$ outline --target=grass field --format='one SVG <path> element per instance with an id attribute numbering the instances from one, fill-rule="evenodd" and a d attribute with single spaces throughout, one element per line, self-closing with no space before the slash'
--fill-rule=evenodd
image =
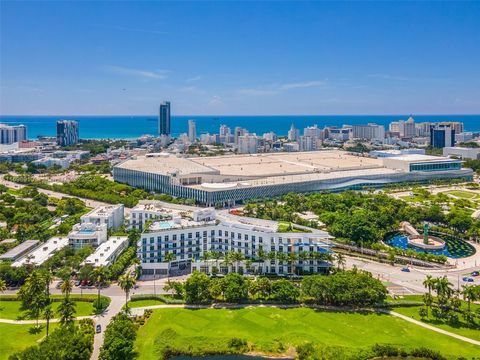
<path id="1" fill-rule="evenodd" d="M 129 301 L 128 305 L 130 308 L 134 308 L 150 306 L 157 305 L 163 305 L 166 303 L 162 301 L 154 299 L 149 299 L 145 300 L 139 300 Z"/>
<path id="2" fill-rule="evenodd" d="M 139 359 L 160 359 L 160 349 L 167 345 L 184 351 L 191 350 L 198 352 L 209 350 L 227 350 L 232 337 L 246 340 L 255 350 L 270 353 L 282 352 L 291 346 L 295 346 L 307 342 L 311 342 L 322 345 L 344 347 L 351 351 L 358 351 L 369 348 L 376 343 L 384 343 L 394 344 L 410 349 L 423 346 L 439 351 L 450 358 L 462 356 L 469 358 L 478 355 L 480 348 L 475 346 L 429 330 L 385 314 L 333 312 L 325 312 L 303 308 L 284 310 L 276 308 L 251 308 L 234 310 L 222 309 L 206 309 L 198 310 L 176 309 L 165 309 L 155 310 L 146 324 L 138 330 L 136 349 L 139 353 Z"/>
<path id="3" fill-rule="evenodd" d="M 476 328 L 476 329 L 469 328 L 463 321 L 461 315 L 459 318 L 459 322 L 458 326 L 452 326 L 442 321 L 440 321 L 431 316 L 431 312 L 429 318 L 422 320 L 418 313 L 419 307 L 396 307 L 391 310 L 410 317 L 416 320 L 422 321 L 428 324 L 445 330 L 454 333 L 476 340 L 480 340 L 480 329 Z"/>
<path id="4" fill-rule="evenodd" d="M 479 198 L 479 194 L 473 192 L 461 190 L 453 190 L 445 192 L 445 194 L 449 194 L 457 197 L 469 200 L 475 200 Z"/>
<path id="5" fill-rule="evenodd" d="M 31 333 L 30 330 L 34 325 L 17 325 L 0 323 L 0 359 L 8 359 L 9 356 L 16 352 L 36 344 L 36 342 L 44 337 L 46 332 L 45 326 L 42 326 L 41 332 L 37 333 Z M 53 331 L 58 324 L 50 324 L 50 331 Z"/>
<path id="6" fill-rule="evenodd" d="M 27 314 L 27 313 L 20 310 L 21 305 L 20 301 L 1 300 L 2 297 L 0 297 L 0 319 L 19 320 L 25 320 L 30 319 Z M 76 316 L 84 316 L 93 314 L 93 302 L 76 301 Z M 60 302 L 53 302 L 52 305 L 53 310 L 56 312 Z M 52 298 L 58 298 L 62 296 L 53 295 Z M 94 295 L 84 296 L 87 297 L 97 297 Z"/>

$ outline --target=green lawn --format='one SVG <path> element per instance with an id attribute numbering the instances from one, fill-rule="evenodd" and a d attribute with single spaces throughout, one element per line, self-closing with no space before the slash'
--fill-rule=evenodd
<path id="1" fill-rule="evenodd" d="M 149 299 L 145 300 L 139 300 L 129 301 L 128 306 L 131 308 L 136 308 L 149 306 L 158 305 L 163 305 L 166 303 L 162 301 L 155 299 Z"/>
<path id="2" fill-rule="evenodd" d="M 457 197 L 460 198 L 472 200 L 477 198 L 478 196 L 478 194 L 474 192 L 467 191 L 461 190 L 453 190 L 445 192 L 445 194 L 449 194 Z"/>
<path id="3" fill-rule="evenodd" d="M 46 329 L 43 325 L 40 333 L 31 333 L 30 330 L 35 325 L 17 325 L 0 323 L 0 359 L 8 359 L 9 356 L 16 352 L 24 349 L 30 346 L 35 345 L 37 341 L 45 337 Z M 50 326 L 50 332 L 59 324 L 52 324 Z"/>
<path id="4" fill-rule="evenodd" d="M 298 227 L 293 223 L 282 221 L 280 222 L 279 222 L 277 230 L 279 232 L 293 232 L 291 233 L 300 232 L 298 233 L 305 232 L 310 232 L 309 230 L 300 228 Z"/>
<path id="5" fill-rule="evenodd" d="M 434 332 L 386 314 L 370 314 L 339 312 L 325 312 L 303 308 L 284 310 L 276 308 L 252 308 L 235 310 L 217 309 L 190 310 L 186 309 L 156 309 L 146 324 L 139 329 L 135 348 L 139 353 L 139 359 L 160 359 L 160 351 L 166 344 L 178 349 L 199 351 L 213 349 L 218 351 L 227 349 L 229 341 L 233 338 L 244 339 L 258 351 L 273 353 L 307 342 L 312 342 L 322 345 L 345 347 L 347 351 L 357 351 L 368 348 L 377 343 L 387 343 L 399 345 L 408 349 L 422 346 L 434 349 L 451 358 L 476 356 L 479 352 L 479 347 Z"/>
<path id="6" fill-rule="evenodd" d="M 20 310 L 21 305 L 21 301 L 0 301 L 0 319 L 23 320 L 29 319 L 27 313 Z M 93 314 L 93 302 L 84 302 L 76 301 L 76 316 L 84 316 Z M 61 302 L 53 302 L 52 305 L 53 310 L 56 311 L 60 303 Z"/>
<path id="7" fill-rule="evenodd" d="M 458 326 L 452 326 L 447 323 L 438 320 L 433 317 L 429 311 L 429 318 L 422 320 L 418 313 L 419 307 L 396 307 L 391 310 L 410 317 L 416 320 L 422 321 L 428 324 L 445 330 L 454 333 L 473 339 L 480 341 L 480 329 L 476 328 L 476 329 L 469 328 L 464 322 L 462 317 L 459 315 L 459 322 Z"/>

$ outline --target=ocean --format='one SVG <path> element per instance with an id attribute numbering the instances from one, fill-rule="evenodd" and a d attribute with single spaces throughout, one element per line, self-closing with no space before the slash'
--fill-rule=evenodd
<path id="1" fill-rule="evenodd" d="M 374 123 L 385 125 L 386 131 L 390 122 L 409 118 L 409 115 L 386 115 L 382 116 L 374 115 L 345 115 L 269 116 L 172 116 L 171 124 L 173 137 L 188 131 L 187 120 L 192 119 L 196 120 L 197 134 L 208 133 L 218 133 L 221 123 L 233 128 L 239 126 L 247 129 L 251 132 L 261 136 L 265 132 L 273 131 L 279 135 L 286 135 L 292 123 L 299 129 L 316 124 L 320 127 L 329 126 L 341 126 L 345 124 L 355 124 Z M 28 139 L 35 139 L 39 136 L 56 136 L 55 122 L 60 119 L 69 119 L 79 121 L 80 139 L 132 139 L 146 134 L 157 135 L 157 115 L 127 116 L 77 116 L 73 115 L 51 116 L 16 116 L 0 115 L 0 123 L 15 124 L 23 124 L 27 126 Z M 416 122 L 455 121 L 465 122 L 465 131 L 480 131 L 480 115 L 419 115 L 413 116 Z"/>

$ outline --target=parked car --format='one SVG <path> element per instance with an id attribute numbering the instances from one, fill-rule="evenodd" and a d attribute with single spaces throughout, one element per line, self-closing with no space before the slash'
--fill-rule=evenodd
<path id="1" fill-rule="evenodd" d="M 471 277 L 463 277 L 463 281 L 466 282 L 474 282 L 474 279 Z"/>
<path id="2" fill-rule="evenodd" d="M 96 326 L 96 333 L 101 333 L 101 326 L 102 325 L 98 324 Z"/>
<path id="3" fill-rule="evenodd" d="M 471 274 L 471 276 L 475 276 L 475 277 L 480 275 L 480 272 L 478 271 L 473 271 Z"/>
<path id="4" fill-rule="evenodd" d="M 80 280 L 76 280 L 74 284 L 76 285 L 74 286 L 78 286 L 76 287 L 80 286 L 81 282 Z"/>
<path id="5" fill-rule="evenodd" d="M 404 267 L 400 270 L 403 272 L 410 272 L 410 269 L 408 267 Z"/>

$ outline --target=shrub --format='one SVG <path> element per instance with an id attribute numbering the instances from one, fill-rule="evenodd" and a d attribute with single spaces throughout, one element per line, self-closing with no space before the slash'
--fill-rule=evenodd
<path id="1" fill-rule="evenodd" d="M 372 350 L 375 354 L 376 356 L 381 357 L 394 357 L 399 355 L 399 351 L 398 348 L 392 345 L 388 344 L 375 344 L 372 348 Z"/>
<path id="2" fill-rule="evenodd" d="M 417 348 L 412 350 L 409 355 L 420 358 L 424 358 L 434 360 L 445 360 L 447 359 L 438 352 L 427 348 L 421 347 L 422 348 Z"/>
<path id="3" fill-rule="evenodd" d="M 108 307 L 110 303 L 110 298 L 106 297 L 100 297 L 100 299 L 95 299 L 93 302 L 93 306 L 95 310 L 95 313 L 98 314 L 103 313 Z"/>

